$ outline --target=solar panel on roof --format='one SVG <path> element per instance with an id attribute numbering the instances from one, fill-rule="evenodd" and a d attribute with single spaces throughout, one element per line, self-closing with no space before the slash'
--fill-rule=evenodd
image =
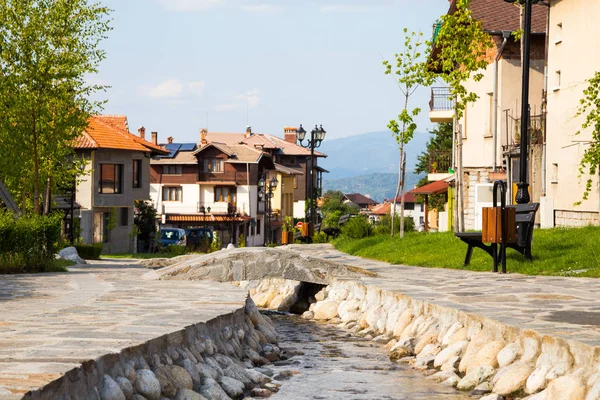
<path id="1" fill-rule="evenodd" d="M 179 151 L 191 151 L 195 150 L 196 146 L 196 144 L 194 143 L 183 143 L 180 148 Z"/>
<path id="2" fill-rule="evenodd" d="M 179 150 L 181 146 L 181 144 L 177 143 L 169 143 L 164 147 L 170 152 L 169 155 L 162 157 L 165 158 L 174 158 L 176 154 Z"/>

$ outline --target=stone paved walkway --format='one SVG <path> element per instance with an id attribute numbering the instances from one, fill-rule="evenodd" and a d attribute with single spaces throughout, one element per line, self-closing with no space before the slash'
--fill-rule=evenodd
<path id="1" fill-rule="evenodd" d="M 149 281 L 141 278 L 148 270 L 126 261 L 103 261 L 71 268 L 71 273 L 0 276 L 0 400 L 18 398 L 20 394 L 44 385 L 85 361 L 138 344 L 165 334 L 180 330 L 189 325 L 203 322 L 243 307 L 247 293 L 231 284 L 194 281 Z"/>
<path id="2" fill-rule="evenodd" d="M 379 276 L 372 278 L 362 278 L 363 283 L 398 292 L 413 298 L 460 310 L 492 319 L 508 325 L 534 330 L 540 333 L 577 341 L 593 346 L 600 346 L 600 279 L 559 277 L 529 276 L 514 274 L 505 274 L 404 266 L 360 258 L 337 251 L 330 244 L 316 244 L 312 245 L 291 245 L 286 247 L 292 250 L 376 272 Z"/>

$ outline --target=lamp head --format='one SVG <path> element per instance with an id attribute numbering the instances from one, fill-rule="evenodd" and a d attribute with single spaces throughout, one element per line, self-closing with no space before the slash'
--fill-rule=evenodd
<path id="1" fill-rule="evenodd" d="M 261 177 L 261 178 L 258 183 L 259 188 L 264 188 L 265 186 L 265 181 L 264 177 Z"/>
<path id="2" fill-rule="evenodd" d="M 296 134 L 297 140 L 301 142 L 305 139 L 306 133 L 306 132 L 302 126 L 302 124 L 300 124 L 299 128 L 296 129 Z"/>

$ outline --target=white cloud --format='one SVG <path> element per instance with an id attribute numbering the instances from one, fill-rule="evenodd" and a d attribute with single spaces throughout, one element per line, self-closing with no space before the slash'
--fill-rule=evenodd
<path id="1" fill-rule="evenodd" d="M 183 86 L 178 80 L 174 79 L 169 79 L 164 81 L 153 87 L 145 86 L 141 88 L 143 93 L 148 96 L 155 99 L 168 98 L 176 98 L 181 94 L 183 90 Z"/>
<path id="2" fill-rule="evenodd" d="M 230 103 L 224 104 L 219 105 L 215 107 L 215 110 L 220 112 L 223 111 L 229 111 L 239 109 L 253 109 L 259 106 L 260 100 L 260 93 L 259 89 L 253 89 L 245 93 L 234 96 L 234 101 Z"/>
<path id="3" fill-rule="evenodd" d="M 203 81 L 192 81 L 188 83 L 188 87 L 189 91 L 190 91 L 196 95 L 200 96 L 204 93 L 205 85 L 205 81 L 201 80 Z"/>
<path id="4" fill-rule="evenodd" d="M 192 11 L 200 11 L 204 10 L 223 4 L 225 0 L 157 0 L 167 9 L 173 11 L 183 12 Z"/>

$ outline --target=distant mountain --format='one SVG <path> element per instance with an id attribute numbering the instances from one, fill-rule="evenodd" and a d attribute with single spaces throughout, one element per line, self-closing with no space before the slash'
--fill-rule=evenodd
<path id="1" fill-rule="evenodd" d="M 343 138 L 323 141 L 322 145 L 318 150 L 328 155 L 327 159 L 320 159 L 318 164 L 330 172 L 324 175 L 324 190 L 340 190 L 345 193 L 359 193 L 367 195 L 380 202 L 394 197 L 396 188 L 399 158 L 398 146 L 390 131 L 380 131 L 350 136 Z M 420 178 L 413 173 L 417 160 L 418 155 L 425 150 L 430 134 L 415 133 L 413 138 L 406 147 L 407 159 L 406 190 L 411 190 Z"/>
<path id="2" fill-rule="evenodd" d="M 339 190 L 345 193 L 360 193 L 369 197 L 381 203 L 385 199 L 393 199 L 396 190 L 397 180 L 397 173 L 374 173 L 360 176 L 330 180 L 324 180 L 324 193 L 328 190 Z M 412 189 L 421 177 L 411 174 L 407 174 L 406 181 L 405 191 Z"/>
<path id="3" fill-rule="evenodd" d="M 398 146 L 390 131 L 380 131 L 350 136 L 343 138 L 323 141 L 322 145 L 318 150 L 328 155 L 327 158 L 319 160 L 319 165 L 331 172 L 323 177 L 328 180 L 379 173 L 390 173 L 397 174 L 399 159 Z M 411 175 L 416 165 L 417 157 L 425 148 L 430 135 L 416 132 L 413 138 L 406 147 L 407 157 L 407 175 Z"/>

